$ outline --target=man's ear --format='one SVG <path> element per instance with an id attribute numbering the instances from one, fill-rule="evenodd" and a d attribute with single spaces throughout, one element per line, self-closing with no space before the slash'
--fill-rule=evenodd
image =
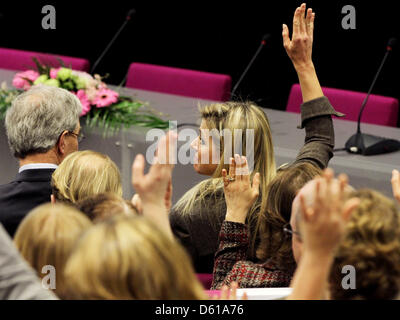
<path id="1" fill-rule="evenodd" d="M 66 131 L 64 131 L 61 135 L 58 141 L 56 146 L 57 150 L 57 152 L 63 156 L 65 153 L 65 138 L 68 132 Z"/>
<path id="2" fill-rule="evenodd" d="M 54 194 L 51 194 L 50 199 L 51 197 L 51 203 L 54 204 L 56 203 L 56 200 Z"/>

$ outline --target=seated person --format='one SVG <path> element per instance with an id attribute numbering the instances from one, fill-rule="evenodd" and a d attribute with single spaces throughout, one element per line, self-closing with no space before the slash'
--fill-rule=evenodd
<path id="1" fill-rule="evenodd" d="M 59 164 L 71 153 L 78 150 L 78 143 L 81 139 L 79 117 L 82 107 L 80 101 L 76 96 L 64 89 L 46 86 L 36 86 L 18 96 L 13 102 L 11 107 L 7 110 L 5 124 L 8 141 L 11 151 L 18 160 L 20 168 L 15 180 L 7 184 L 0 186 L 0 221 L 8 233 L 12 238 L 21 221 L 30 210 L 43 203 L 50 202 L 51 188 L 50 183 L 52 174 Z"/>
<path id="2" fill-rule="evenodd" d="M 67 259 L 71 252 L 77 240 L 92 224 L 86 216 L 71 206 L 60 204 L 54 204 L 48 203 L 40 206 L 31 211 L 24 219 L 19 226 L 15 235 L 14 242 L 18 250 L 25 259 L 36 271 L 39 277 L 43 278 L 52 272 L 43 267 L 48 266 L 54 267 L 55 275 L 55 283 L 51 284 L 51 277 L 49 285 L 61 299 L 65 293 L 66 278 L 64 276 L 64 269 Z"/>
<path id="3" fill-rule="evenodd" d="M 75 203 L 86 198 L 100 193 L 109 192 L 114 193 L 119 196 L 122 196 L 122 189 L 120 173 L 118 168 L 114 162 L 106 155 L 94 151 L 86 150 L 76 152 L 66 157 L 62 164 L 55 170 L 52 176 L 51 183 L 54 199 L 56 202 Z"/>
<path id="4" fill-rule="evenodd" d="M 206 299 L 203 287 L 197 279 L 189 258 L 184 249 L 174 238 L 169 224 L 168 215 L 165 199 L 168 192 L 168 186 L 171 180 L 173 165 L 158 158 L 151 167 L 148 174 L 144 174 L 145 161 L 143 155 L 138 155 L 133 163 L 132 172 L 133 185 L 140 199 L 143 216 L 126 216 L 119 214 L 97 224 L 89 230 L 80 240 L 68 261 L 65 271 L 65 275 L 68 279 L 68 299 L 156 299 Z M 162 138 L 159 143 L 158 154 L 162 155 L 169 142 L 176 141 L 177 136 L 170 133 L 167 138 Z"/>
<path id="5" fill-rule="evenodd" d="M 119 196 L 113 193 L 100 193 L 81 200 L 74 205 L 82 212 L 94 223 L 104 220 L 112 216 L 118 215 L 133 216 L 137 215 L 138 213 L 136 209 L 131 202 L 123 199 Z"/>
<path id="6" fill-rule="evenodd" d="M 299 262 L 292 285 L 293 289 L 290 299 L 339 299 L 343 300 L 358 299 L 394 299 L 398 297 L 400 285 L 400 217 L 394 202 L 376 191 L 364 189 L 345 194 L 331 182 L 333 174 L 331 172 L 325 181 L 315 180 L 306 185 L 295 199 L 291 224 L 293 230 L 293 250 L 296 258 Z M 342 272 L 345 266 L 350 267 L 348 278 L 345 282 L 346 273 Z"/>
<path id="7" fill-rule="evenodd" d="M 197 272 L 206 273 L 212 273 L 215 254 L 218 248 L 218 235 L 225 217 L 226 209 L 223 188 L 222 170 L 228 170 L 229 163 L 225 163 L 225 157 L 231 157 L 231 150 L 222 150 L 218 155 L 219 163 L 213 164 L 213 154 L 219 144 L 222 148 L 224 144 L 223 136 L 217 144 L 211 137 L 208 139 L 201 136 L 192 143 L 196 153 L 195 157 L 200 161 L 194 165 L 197 172 L 213 177 L 202 182 L 186 193 L 173 208 L 170 215 L 171 225 L 175 235 L 187 249 L 191 256 Z M 323 93 L 319 83 L 311 57 L 313 38 L 313 26 L 314 16 L 310 8 L 305 19 L 305 5 L 295 11 L 295 19 L 298 24 L 294 31 L 292 42 L 289 38 L 287 27 L 283 30 L 284 44 L 285 48 L 297 72 L 302 90 L 303 98 L 301 121 L 301 127 L 306 129 L 306 136 L 305 143 L 296 159 L 295 164 L 307 162 L 319 168 L 324 169 L 333 155 L 334 139 L 334 134 L 331 115 L 341 115 L 334 110 Z M 256 171 L 261 174 L 260 194 L 256 202 L 252 205 L 246 218 L 252 239 L 248 255 L 249 259 L 256 261 L 256 248 L 259 241 L 256 226 L 258 218 L 260 212 L 265 212 L 268 208 L 267 194 L 269 185 L 276 173 L 271 134 L 268 120 L 263 110 L 250 103 L 229 102 L 205 107 L 202 113 L 202 124 L 200 129 L 217 129 L 221 135 L 223 129 L 242 129 L 244 133 L 248 129 L 254 129 L 254 146 L 249 146 L 254 153 L 254 169 L 251 173 L 252 178 Z M 303 31 L 299 30 L 300 21 L 304 26 Z M 247 145 L 243 142 L 242 150 L 246 150 Z M 301 37 L 306 41 L 298 41 Z M 309 27 L 305 28 L 306 22 Z"/>

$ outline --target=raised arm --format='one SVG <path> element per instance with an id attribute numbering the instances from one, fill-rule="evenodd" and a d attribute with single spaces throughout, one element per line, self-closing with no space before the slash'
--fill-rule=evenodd
<path id="1" fill-rule="evenodd" d="M 302 4 L 299 8 L 296 9 L 293 19 L 293 28 L 292 39 L 290 39 L 288 26 L 284 23 L 282 32 L 283 40 L 283 44 L 289 57 L 291 60 L 299 78 L 300 84 L 302 90 L 303 102 L 305 102 L 324 96 L 312 61 L 312 55 L 313 37 L 315 13 L 309 8 L 305 17 L 306 4 Z"/>
<path id="2" fill-rule="evenodd" d="M 132 167 L 132 184 L 137 192 L 137 196 L 135 200 L 137 207 L 138 205 L 144 216 L 156 224 L 172 238 L 173 236 L 169 221 L 168 214 L 170 207 L 172 192 L 172 172 L 175 162 L 174 155 L 170 158 L 170 152 L 174 150 L 173 146 L 176 142 L 178 136 L 174 133 L 170 132 L 160 139 L 157 151 L 157 155 L 154 160 L 154 163 L 149 170 L 148 174 L 144 174 L 145 162 L 144 156 L 140 154 L 136 157 Z"/>
<path id="3" fill-rule="evenodd" d="M 294 163 L 305 161 L 311 162 L 322 169 L 326 168 L 333 155 L 334 141 L 334 130 L 331 115 L 343 116 L 343 114 L 336 112 L 323 93 L 316 73 L 312 59 L 312 52 L 313 38 L 315 14 L 311 8 L 306 11 L 306 5 L 302 4 L 294 13 L 292 39 L 290 39 L 288 27 L 284 24 L 282 33 L 284 46 L 287 53 L 293 64 L 298 76 L 301 88 L 303 99 L 303 103 L 301 107 L 301 124 L 300 128 L 305 128 L 306 132 L 305 144 L 300 151 Z"/>
<path id="4" fill-rule="evenodd" d="M 299 193 L 299 198 L 301 206 L 301 216 L 299 224 L 300 231 L 303 240 L 304 250 L 292 282 L 293 292 L 287 299 L 311 300 L 312 299 L 323 299 L 327 288 L 328 280 L 332 264 L 333 264 L 335 251 L 345 233 L 345 228 L 348 221 L 353 210 L 358 206 L 359 200 L 355 198 L 345 201 L 344 193 L 348 178 L 344 175 L 339 176 L 339 187 L 333 187 L 333 171 L 329 169 L 325 170 L 323 179 L 319 178 L 316 179 L 313 204 L 307 205 L 303 194 Z"/>
<path id="5" fill-rule="evenodd" d="M 229 175 L 224 168 L 222 174 L 224 182 L 224 191 L 227 208 L 225 220 L 222 225 L 219 237 L 219 246 L 215 256 L 212 289 L 220 288 L 228 274 L 230 273 L 237 262 L 246 260 L 249 243 L 249 237 L 247 225 L 245 223 L 248 212 L 253 204 L 256 200 L 259 194 L 260 174 L 256 173 L 253 179 L 253 184 L 251 184 L 247 161 L 246 158 L 235 154 L 235 158 L 230 158 Z"/>

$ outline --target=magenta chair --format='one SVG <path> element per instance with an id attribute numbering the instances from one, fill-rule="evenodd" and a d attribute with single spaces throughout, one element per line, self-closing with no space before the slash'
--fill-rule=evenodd
<path id="1" fill-rule="evenodd" d="M 0 48 L 0 68 L 13 70 L 22 71 L 29 69 L 36 68 L 32 58 L 37 58 L 40 63 L 49 65 L 53 67 L 59 67 L 60 65 L 58 59 L 61 59 L 66 67 L 71 67 L 76 70 L 89 72 L 90 64 L 88 60 L 81 58 L 72 57 L 43 53 L 4 48 Z"/>
<path id="2" fill-rule="evenodd" d="M 212 73 L 176 68 L 138 63 L 132 63 L 129 68 L 126 86 L 127 87 L 184 96 L 200 98 L 208 100 L 221 101 L 226 101 L 230 99 L 231 81 L 231 77 L 228 75 Z"/>
<path id="3" fill-rule="evenodd" d="M 361 119 L 361 122 L 386 126 L 396 127 L 397 123 L 399 108 L 399 104 L 398 99 L 376 95 L 370 95 L 370 96 Z M 346 114 L 346 117 L 341 119 L 346 120 L 357 121 L 360 108 L 367 94 L 358 92 L 323 87 L 322 89 L 324 94 L 330 101 L 333 107 L 339 112 Z M 294 84 L 291 89 L 286 109 L 286 111 L 299 113 L 302 102 L 302 96 L 300 86 L 299 84 Z"/>
<path id="4" fill-rule="evenodd" d="M 201 273 L 196 273 L 198 280 L 202 283 L 203 287 L 207 290 L 209 290 L 211 287 L 212 286 L 213 274 Z"/>

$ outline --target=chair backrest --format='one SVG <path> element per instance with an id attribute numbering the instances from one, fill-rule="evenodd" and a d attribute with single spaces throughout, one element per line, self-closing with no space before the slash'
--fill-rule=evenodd
<path id="1" fill-rule="evenodd" d="M 361 122 L 380 125 L 395 127 L 397 126 L 397 122 L 399 109 L 399 103 L 397 99 L 391 97 L 387 97 L 376 95 L 370 95 L 369 99 L 366 106 L 361 119 Z M 324 87 L 322 89 L 324 94 L 330 101 L 333 107 L 339 112 L 346 114 L 343 120 L 357 121 L 360 108 L 367 94 L 365 93 L 344 90 Z M 286 109 L 286 111 L 299 113 L 302 102 L 302 96 L 300 86 L 299 84 L 294 84 L 291 89 Z"/>
<path id="2" fill-rule="evenodd" d="M 60 63 L 58 59 L 61 59 L 66 67 L 71 67 L 76 70 L 89 72 L 90 64 L 87 59 L 66 56 L 44 53 L 12 49 L 4 48 L 0 48 L 0 68 L 5 69 L 22 71 L 36 67 L 32 59 L 33 58 L 37 58 L 41 63 L 49 65 L 55 67 L 59 67 Z"/>
<path id="3" fill-rule="evenodd" d="M 199 98 L 217 101 L 226 101 L 230 99 L 231 81 L 231 77 L 228 75 L 211 73 L 177 68 L 139 63 L 132 63 L 129 68 L 126 85 L 127 87 L 172 94 Z"/>
<path id="4" fill-rule="evenodd" d="M 197 275 L 198 280 L 202 283 L 203 287 L 207 290 L 211 288 L 212 285 L 213 275 L 214 274 L 200 273 L 195 274 Z"/>

